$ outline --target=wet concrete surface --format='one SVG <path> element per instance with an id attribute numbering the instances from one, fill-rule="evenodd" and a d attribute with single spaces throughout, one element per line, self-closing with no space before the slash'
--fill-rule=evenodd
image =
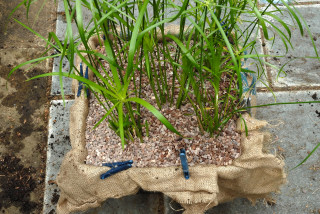
<path id="1" fill-rule="evenodd" d="M 31 68 L 25 66 L 18 70 L 7 80 L 7 76 L 11 69 L 21 63 L 39 56 L 43 53 L 45 43 L 17 23 L 12 19 L 7 19 L 10 13 L 21 0 L 13 0 L 11 1 L 0 1 L 0 116 L 0 213 L 42 213 L 46 152 L 48 111 L 49 103 L 49 98 L 47 95 L 49 91 L 50 82 L 44 78 L 26 82 L 26 80 L 34 75 L 49 72 L 50 62 L 45 62 L 38 64 Z M 37 1 L 30 9 L 29 22 L 26 17 L 26 10 L 24 7 L 17 10 L 12 17 L 30 26 L 45 37 L 55 29 L 55 15 L 56 7 L 53 2 L 45 4 L 41 12 L 38 11 L 42 6 L 43 1 Z"/>

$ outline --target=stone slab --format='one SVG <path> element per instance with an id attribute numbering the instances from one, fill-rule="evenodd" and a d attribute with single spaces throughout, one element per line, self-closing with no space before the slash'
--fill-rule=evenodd
<path id="1" fill-rule="evenodd" d="M 64 12 L 64 8 L 61 2 L 59 2 L 58 5 L 58 14 L 56 22 L 56 34 L 59 40 L 63 41 L 64 40 L 67 26 L 67 23 L 66 18 Z M 83 26 L 85 30 L 87 27 L 91 27 L 91 17 L 92 19 L 91 13 L 89 10 L 83 7 L 82 9 L 83 21 Z M 71 23 L 72 27 L 72 31 L 74 36 L 74 38 L 78 36 L 79 35 L 76 24 L 73 19 L 73 22 Z"/>
<path id="2" fill-rule="evenodd" d="M 64 41 L 67 27 L 67 21 L 66 21 L 64 16 L 60 15 L 57 17 L 56 24 L 56 34 L 59 40 L 63 42 Z M 73 34 L 76 42 L 77 40 L 78 42 L 78 38 L 77 38 L 79 35 L 75 21 L 71 23 L 72 29 Z M 84 15 L 84 19 L 83 23 L 84 27 L 85 30 L 88 26 L 90 22 L 91 17 L 90 19 L 89 14 L 88 16 Z"/>
<path id="3" fill-rule="evenodd" d="M 56 95 L 61 95 L 61 91 L 60 82 L 59 76 L 52 76 L 51 91 L 51 95 L 55 96 Z M 67 77 L 62 77 L 63 88 L 65 96 L 66 95 L 73 95 L 72 88 L 72 79 Z M 59 72 L 60 63 L 61 57 L 56 57 L 58 58 L 54 58 L 53 63 L 53 68 L 52 72 Z M 68 73 L 70 69 L 69 68 L 69 62 L 65 57 L 62 62 L 62 72 Z"/>
<path id="4" fill-rule="evenodd" d="M 56 204 L 59 198 L 59 191 L 58 187 L 55 182 L 56 177 L 59 171 L 60 166 L 64 156 L 71 148 L 70 144 L 69 135 L 69 114 L 70 108 L 74 101 L 72 100 L 65 100 L 65 108 L 62 100 L 54 100 L 51 102 L 48 135 L 47 158 L 46 169 L 45 186 L 44 197 L 43 212 L 44 214 L 55 213 L 56 208 Z"/>
<path id="5" fill-rule="evenodd" d="M 64 4 L 63 0 L 58 0 L 57 12 L 60 13 L 66 12 L 65 11 Z M 75 2 L 70 2 L 70 5 L 73 7 L 75 4 Z"/>
<path id="6" fill-rule="evenodd" d="M 60 15 L 57 17 L 56 24 L 56 34 L 59 40 L 63 42 L 64 41 L 67 27 L 67 23 L 64 17 Z M 73 21 L 72 25 L 72 29 L 73 35 L 77 36 L 78 34 L 77 27 L 76 29 L 76 25 Z"/>
<path id="7" fill-rule="evenodd" d="M 273 56 L 268 58 L 269 62 L 281 68 L 285 64 L 284 70 L 287 75 L 285 76 L 282 72 L 279 79 L 278 77 L 277 79 L 278 71 L 272 67 L 271 72 L 274 86 L 278 87 L 297 86 L 320 86 L 320 62 L 316 59 L 305 58 L 308 56 L 316 56 L 311 40 L 311 39 L 306 32 L 302 37 L 296 23 L 295 26 L 288 14 L 284 13 L 284 15 L 278 15 L 285 22 L 291 24 L 290 29 L 292 33 L 292 45 L 295 50 L 290 50 L 286 55 L 285 51 L 285 47 L 279 37 L 274 41 L 267 41 L 266 44 L 267 53 Z M 302 6 L 296 6 L 308 24 L 310 29 L 318 51 L 320 50 L 320 12 L 319 14 L 320 5 L 304 5 Z M 271 21 L 279 27 L 280 25 L 272 20 Z M 275 57 L 279 55 L 285 55 L 285 57 Z M 292 61 L 291 62 L 295 57 L 300 57 Z M 280 29 L 285 30 L 281 26 Z"/>

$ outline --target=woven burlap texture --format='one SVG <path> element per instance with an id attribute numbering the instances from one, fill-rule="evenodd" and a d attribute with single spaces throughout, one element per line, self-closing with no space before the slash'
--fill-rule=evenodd
<path id="1" fill-rule="evenodd" d="M 179 166 L 174 167 L 152 168 L 132 168 L 118 173 L 104 180 L 100 180 L 100 175 L 106 172 L 110 168 L 88 165 L 84 164 L 87 154 L 85 139 L 86 119 L 88 112 L 88 101 L 83 90 L 80 97 L 76 97 L 73 105 L 70 111 L 70 139 L 72 148 L 65 156 L 61 166 L 59 174 L 57 178 L 57 183 L 61 192 L 57 207 L 57 212 L 63 214 L 78 211 L 83 211 L 100 206 L 103 202 L 109 198 L 118 198 L 136 193 L 141 188 L 147 191 L 161 192 L 178 202 L 185 208 L 185 214 L 191 214 L 203 213 L 204 211 L 221 203 L 229 201 L 239 197 L 243 198 L 247 198 L 253 202 L 257 199 L 266 197 L 269 193 L 279 191 L 279 187 L 286 182 L 286 175 L 284 171 L 284 162 L 273 155 L 263 152 L 264 145 L 270 136 L 257 130 L 268 124 L 264 121 L 260 121 L 253 118 L 248 115 L 243 115 L 243 119 L 239 119 L 237 126 L 238 130 L 242 132 L 241 143 L 241 156 L 228 166 L 200 165 L 189 167 L 190 179 L 186 180 L 183 175 L 182 168 Z M 245 128 L 243 120 L 245 120 L 248 133 L 248 136 L 245 135 Z"/>

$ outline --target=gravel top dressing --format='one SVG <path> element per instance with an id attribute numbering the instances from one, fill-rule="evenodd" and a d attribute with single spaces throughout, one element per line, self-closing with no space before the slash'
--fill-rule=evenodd
<path id="1" fill-rule="evenodd" d="M 102 163 L 109 162 L 116 162 L 120 161 L 133 160 L 133 167 L 159 167 L 176 166 L 181 164 L 179 154 L 181 148 L 185 148 L 188 161 L 190 166 L 197 164 L 214 164 L 218 166 L 230 165 L 234 159 L 240 156 L 240 134 L 236 132 L 236 118 L 231 119 L 218 136 L 214 138 L 210 137 L 208 133 L 201 135 L 197 118 L 192 107 L 189 103 L 182 105 L 180 109 L 176 109 L 175 105 L 170 106 L 166 103 L 160 111 L 168 120 L 185 138 L 183 138 L 171 132 L 150 112 L 141 106 L 141 118 L 144 125 L 147 120 L 149 128 L 148 133 L 143 125 L 143 143 L 142 144 L 137 136 L 133 142 L 129 142 L 125 145 L 125 149 L 122 148 L 120 137 L 110 128 L 107 120 L 104 120 L 97 128 L 93 129 L 94 125 L 103 117 L 106 111 L 99 103 L 95 96 L 91 96 L 89 104 L 89 113 L 87 118 L 86 141 L 86 147 L 88 151 L 88 155 L 86 161 L 87 164 L 101 166 Z M 156 107 L 156 102 L 147 78 L 142 76 L 142 98 Z M 167 70 L 169 82 L 172 77 L 171 66 L 161 62 L 161 66 L 165 66 Z M 107 63 L 103 62 L 106 70 L 109 70 Z M 135 80 L 138 81 L 140 77 L 138 75 Z M 100 97 L 101 101 L 104 98 Z"/>

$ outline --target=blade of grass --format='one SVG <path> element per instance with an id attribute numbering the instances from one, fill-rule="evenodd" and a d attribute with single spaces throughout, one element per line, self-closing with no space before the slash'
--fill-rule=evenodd
<path id="1" fill-rule="evenodd" d="M 240 73 L 240 69 L 237 60 L 235 56 L 231 45 L 220 23 L 215 15 L 212 11 L 210 11 L 211 15 L 217 26 L 224 40 L 230 55 L 233 63 L 234 65 L 234 69 L 237 73 L 238 77 L 237 80 L 238 78 L 239 93 L 242 94 L 242 81 Z M 247 0 L 249 1 L 251 0 Z"/>
<path id="2" fill-rule="evenodd" d="M 31 28 L 26 25 L 25 24 L 21 22 L 16 19 L 13 20 L 15 21 L 22 26 L 37 36 L 46 42 L 46 43 L 51 45 L 51 46 L 56 48 L 57 49 L 59 48 L 52 43 L 46 39 L 38 33 Z"/>
<path id="3" fill-rule="evenodd" d="M 143 106 L 151 112 L 154 116 L 158 118 L 161 123 L 166 126 L 169 130 L 178 135 L 182 137 L 182 136 L 172 125 L 158 110 L 149 103 L 141 98 L 133 97 L 134 98 L 130 98 L 126 99 L 126 102 L 134 102 L 138 103 Z"/>
<path id="4" fill-rule="evenodd" d="M 25 1 L 22 1 L 11 11 L 5 24 L 4 30 L 4 34 L 6 35 L 7 27 L 8 27 L 8 23 L 9 23 L 12 16 L 16 11 L 17 10 L 23 5 L 26 4 L 27 0 L 23 0 Z"/>
<path id="5" fill-rule="evenodd" d="M 264 19 L 263 19 L 261 14 L 257 8 L 253 3 L 251 0 L 247 0 L 250 6 L 251 6 L 253 11 L 257 17 L 262 28 L 264 35 L 267 40 L 269 40 L 268 31 L 266 25 L 264 21 Z"/>
<path id="6" fill-rule="evenodd" d="M 137 44 L 137 39 L 140 27 L 143 21 L 144 14 L 147 8 L 149 1 L 150 0 L 144 0 L 143 4 L 139 12 L 139 15 L 135 24 L 132 34 L 130 42 L 128 58 L 128 63 L 126 72 L 125 76 L 125 80 L 128 81 L 128 77 L 130 76 L 133 69 L 133 62 L 134 56 L 136 52 L 136 48 L 139 44 L 138 42 Z"/>
<path id="7" fill-rule="evenodd" d="M 315 152 L 320 145 L 320 143 L 318 143 L 318 144 L 307 156 L 307 157 L 296 166 L 290 170 L 292 170 L 295 169 L 301 165 L 309 159 L 311 155 Z"/>
<path id="8" fill-rule="evenodd" d="M 120 135 L 122 147 L 122 149 L 124 149 L 125 143 L 124 131 L 123 116 L 123 104 L 124 103 L 120 102 L 117 108 L 118 112 L 119 125 Z"/>
<path id="9" fill-rule="evenodd" d="M 111 107 L 105 115 L 97 122 L 93 128 L 94 129 L 102 122 L 109 116 L 112 112 L 119 104 L 119 102 L 117 103 Z"/>
<path id="10" fill-rule="evenodd" d="M 12 69 L 9 73 L 7 77 L 7 78 L 11 78 L 9 77 L 11 76 L 13 72 L 22 67 L 25 65 L 31 64 L 32 63 L 41 61 L 51 58 L 59 57 L 60 55 L 61 54 L 57 54 L 55 55 L 47 56 L 34 59 L 28 61 L 20 64 Z"/>
<path id="11" fill-rule="evenodd" d="M 64 72 L 61 74 L 58 73 L 58 72 L 55 72 L 51 73 L 47 73 L 39 75 L 33 77 L 28 79 L 27 81 L 33 80 L 38 78 L 50 76 L 57 76 L 61 75 L 65 77 L 69 77 L 73 79 L 75 79 L 86 84 L 92 88 L 94 90 L 100 93 L 101 94 L 102 92 L 107 94 L 118 100 L 120 99 L 118 95 L 114 93 L 111 92 L 104 87 L 101 86 L 83 77 L 73 74 L 68 74 Z"/>

